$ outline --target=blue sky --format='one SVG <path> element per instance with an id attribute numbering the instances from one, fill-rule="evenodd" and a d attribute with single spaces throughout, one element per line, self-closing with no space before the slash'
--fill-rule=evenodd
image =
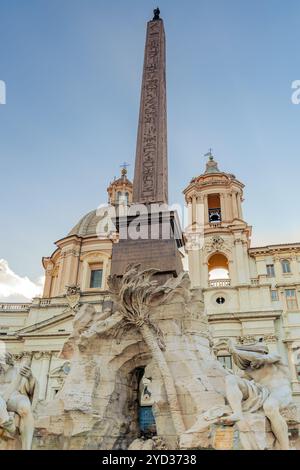
<path id="1" fill-rule="evenodd" d="M 129 174 L 133 172 L 146 21 L 152 18 L 153 0 L 0 0 L 1 31 L 0 54 L 0 78 L 7 84 L 7 104 L 0 107 L 0 164 L 1 174 L 0 197 L 1 205 L 0 258 L 4 258 L 15 273 L 35 279 L 42 274 L 41 257 L 50 255 L 54 248 L 53 242 L 63 237 L 82 215 L 106 200 L 106 188 L 110 180 L 119 173 L 119 165 L 125 160 L 131 163 Z M 246 184 L 244 210 L 245 219 L 253 226 L 253 244 L 300 241 L 299 194 L 299 139 L 300 107 L 291 103 L 291 81 L 299 79 L 300 2 L 296 0 L 285 2 L 278 0 L 201 0 L 194 1 L 160 0 L 159 5 L 167 34 L 167 59 L 169 186 L 171 202 L 183 202 L 182 191 L 190 179 L 203 171 L 207 149 L 211 146 L 222 170 L 232 172 Z"/>

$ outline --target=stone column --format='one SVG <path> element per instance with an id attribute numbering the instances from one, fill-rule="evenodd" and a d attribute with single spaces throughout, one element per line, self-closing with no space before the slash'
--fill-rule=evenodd
<path id="1" fill-rule="evenodd" d="M 275 272 L 276 280 L 281 281 L 282 279 L 282 268 L 281 264 L 280 259 L 278 256 L 274 256 L 274 268 Z"/>
<path id="2" fill-rule="evenodd" d="M 251 279 L 250 272 L 249 260 L 248 251 L 248 246 L 246 242 L 244 240 L 243 242 L 243 253 L 245 272 L 245 281 L 250 284 L 251 281 L 249 280 Z"/>
<path id="3" fill-rule="evenodd" d="M 291 270 L 294 278 L 296 282 L 300 280 L 299 265 L 297 260 L 297 256 L 294 254 L 293 253 L 291 260 Z"/>
<path id="4" fill-rule="evenodd" d="M 66 286 L 70 284 L 71 267 L 72 261 L 72 254 L 70 249 L 69 249 L 65 252 L 64 265 L 64 270 L 63 283 L 62 287 L 64 293 Z"/>
<path id="5" fill-rule="evenodd" d="M 244 284 L 248 281 L 246 281 L 246 276 L 244 263 L 243 242 L 241 238 L 239 238 L 234 241 L 235 246 L 235 255 L 237 265 L 237 269 L 238 283 L 243 284 Z"/>
<path id="6" fill-rule="evenodd" d="M 45 281 L 44 288 L 43 297 L 48 298 L 50 297 L 51 289 L 52 277 L 53 267 L 53 263 L 51 262 L 49 262 L 46 268 L 45 273 Z"/>
<path id="7" fill-rule="evenodd" d="M 108 258 L 104 258 L 106 259 L 103 259 L 103 272 L 102 285 L 102 289 L 104 289 L 108 287 L 107 284 L 107 280 L 110 273 L 110 265 L 111 263 L 109 259 Z"/>
<path id="8" fill-rule="evenodd" d="M 204 200 L 203 195 L 200 195 L 197 199 L 197 208 L 196 212 L 197 222 L 201 227 L 204 225 Z"/>
<path id="9" fill-rule="evenodd" d="M 204 218 L 205 224 L 208 224 L 209 222 L 208 204 L 208 196 L 206 193 L 204 196 Z"/>
<path id="10" fill-rule="evenodd" d="M 76 285 L 77 283 L 77 275 L 79 266 L 79 252 L 78 252 L 76 247 L 74 247 L 71 252 L 69 256 L 70 256 L 70 260 L 67 285 Z"/>
<path id="11" fill-rule="evenodd" d="M 189 197 L 187 204 L 188 210 L 188 222 L 187 226 L 189 227 L 192 223 L 192 201 Z"/>
<path id="12" fill-rule="evenodd" d="M 203 272 L 202 281 L 202 286 L 200 287 L 207 288 L 209 285 L 209 278 L 208 267 L 208 263 L 207 261 L 202 263 L 202 274 Z"/>
<path id="13" fill-rule="evenodd" d="M 228 193 L 224 193 L 224 212 L 225 212 L 224 216 L 226 221 L 230 221 L 230 197 Z"/>
<path id="14" fill-rule="evenodd" d="M 57 295 L 58 291 L 58 272 L 52 277 L 51 290 L 51 297 L 53 297 Z M 57 269 L 56 267 L 55 270 L 59 271 L 58 267 Z"/>
<path id="15" fill-rule="evenodd" d="M 89 288 L 89 277 L 90 273 L 89 264 L 86 260 L 83 260 L 82 269 L 82 276 L 81 281 L 82 287 L 81 285 L 82 290 L 87 290 L 85 289 Z"/>
<path id="16" fill-rule="evenodd" d="M 64 282 L 63 275 L 64 263 L 65 257 L 64 259 L 64 255 L 62 252 L 59 262 L 58 277 L 56 283 L 56 295 L 59 295 L 64 293 L 63 280 Z"/>
<path id="17" fill-rule="evenodd" d="M 196 196 L 195 193 L 192 197 L 192 225 L 196 220 Z"/>
<path id="18" fill-rule="evenodd" d="M 201 258 L 199 250 L 189 250 L 188 254 L 189 266 L 189 270 L 191 281 L 192 288 L 193 287 L 202 287 L 201 280 Z"/>
<path id="19" fill-rule="evenodd" d="M 237 197 L 237 192 L 234 191 L 232 194 L 232 203 L 233 215 L 233 219 L 238 218 L 238 214 Z"/>
<path id="20" fill-rule="evenodd" d="M 220 204 L 221 208 L 220 206 L 221 212 L 221 222 L 225 222 L 224 221 L 228 219 L 226 219 L 225 206 L 225 200 L 224 193 L 221 193 L 220 196 Z"/>
<path id="21" fill-rule="evenodd" d="M 239 193 L 237 193 L 237 201 L 238 211 L 239 217 L 242 221 L 243 219 L 242 207 L 241 202 L 241 194 Z"/>
<path id="22" fill-rule="evenodd" d="M 233 198 L 232 193 L 228 193 L 227 196 L 227 210 L 228 220 L 231 221 L 232 221 L 233 217 Z"/>
<path id="23" fill-rule="evenodd" d="M 236 269 L 236 264 L 233 259 L 228 259 L 228 267 L 229 275 L 231 286 L 235 286 L 238 283 Z"/>

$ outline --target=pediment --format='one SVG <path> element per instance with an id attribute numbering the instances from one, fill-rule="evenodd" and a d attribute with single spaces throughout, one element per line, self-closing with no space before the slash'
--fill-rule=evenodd
<path id="1" fill-rule="evenodd" d="M 65 334 L 69 334 L 72 330 L 72 324 L 74 317 L 73 311 L 68 310 L 45 320 L 18 330 L 15 333 L 15 335 L 20 336 L 42 335 Z"/>

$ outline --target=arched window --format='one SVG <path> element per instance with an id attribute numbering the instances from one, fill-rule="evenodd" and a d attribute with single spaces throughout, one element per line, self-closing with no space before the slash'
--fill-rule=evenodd
<path id="1" fill-rule="evenodd" d="M 216 253 L 209 258 L 208 264 L 209 280 L 224 279 L 229 279 L 229 275 L 228 260 L 225 255 L 224 255 L 220 253 Z"/>
<path id="2" fill-rule="evenodd" d="M 122 195 L 122 192 L 120 191 L 117 192 L 116 202 L 118 205 L 121 201 Z"/>
<path id="3" fill-rule="evenodd" d="M 218 194 L 209 194 L 208 197 L 208 206 L 209 222 L 214 224 L 222 222 L 221 221 L 221 212 L 220 195 Z"/>
<path id="4" fill-rule="evenodd" d="M 289 260 L 285 259 L 281 261 L 282 267 L 283 274 L 284 273 L 291 273 L 291 269 Z"/>
<path id="5" fill-rule="evenodd" d="M 129 193 L 127 192 L 123 192 L 119 191 L 117 192 L 116 203 L 119 204 L 124 205 L 128 205 L 129 201 Z"/>

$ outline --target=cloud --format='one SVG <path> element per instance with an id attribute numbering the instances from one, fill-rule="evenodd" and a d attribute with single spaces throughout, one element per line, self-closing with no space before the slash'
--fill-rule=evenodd
<path id="1" fill-rule="evenodd" d="M 31 281 L 28 277 L 22 277 L 13 272 L 9 267 L 8 263 L 5 259 L 0 259 L 0 302 L 19 302 L 30 301 L 34 297 L 41 295 L 43 287 L 44 281 L 44 277 L 40 277 L 36 282 Z"/>

